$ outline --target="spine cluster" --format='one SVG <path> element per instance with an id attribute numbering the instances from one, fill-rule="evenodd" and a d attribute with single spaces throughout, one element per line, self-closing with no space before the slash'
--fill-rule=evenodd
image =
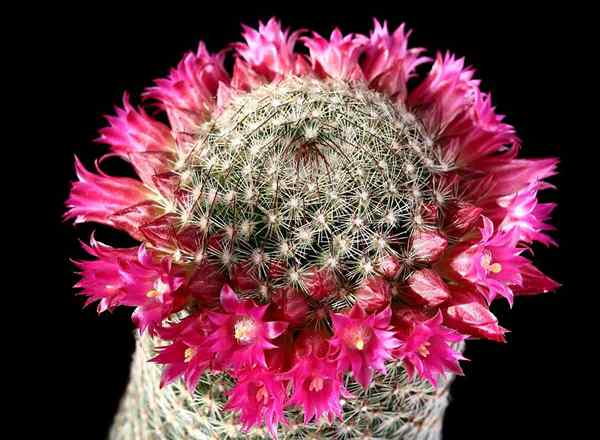
<path id="1" fill-rule="evenodd" d="M 433 174 L 450 167 L 440 159 L 431 140 L 409 112 L 393 104 L 384 96 L 361 85 L 292 78 L 275 85 L 269 84 L 235 98 L 220 116 L 208 123 L 178 170 L 181 196 L 175 209 L 182 229 L 193 227 L 210 236 L 223 238 L 216 247 L 206 240 L 197 255 L 186 256 L 197 261 L 206 258 L 228 272 L 239 263 L 245 264 L 264 285 L 258 292 L 285 285 L 305 290 L 304 273 L 311 268 L 329 269 L 336 275 L 340 284 L 353 289 L 366 277 L 375 275 L 386 256 L 405 257 L 406 241 L 415 227 L 425 227 L 421 206 L 441 196 L 433 193 L 430 183 Z"/>
<path id="2" fill-rule="evenodd" d="M 233 379 L 224 373 L 205 373 L 191 395 L 180 380 L 166 388 L 160 389 L 161 367 L 147 361 L 154 352 L 157 341 L 145 336 L 137 339 L 137 346 L 132 364 L 130 381 L 109 436 L 109 440 L 176 440 L 181 439 L 216 440 L 269 440 L 273 437 L 263 428 L 253 428 L 250 432 L 246 432 L 235 413 L 223 410 L 228 399 L 226 392 L 232 385 Z M 344 419 L 336 419 L 332 425 L 325 418 L 310 424 L 303 424 L 301 411 L 291 410 L 287 412 L 288 424 L 279 426 L 278 438 L 285 440 L 318 440 L 322 439 L 351 440 L 367 440 L 400 438 L 404 440 L 434 440 L 440 438 L 444 412 L 449 402 L 449 388 L 454 375 L 447 375 L 435 388 L 426 380 L 408 377 L 405 369 L 400 363 L 390 364 L 387 375 L 376 374 L 369 388 L 365 390 L 347 374 L 346 385 L 353 394 L 354 398 L 342 400 Z"/>

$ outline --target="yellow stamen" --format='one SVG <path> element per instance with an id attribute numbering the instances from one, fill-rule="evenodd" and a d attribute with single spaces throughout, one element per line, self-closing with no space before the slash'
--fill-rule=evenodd
<path id="1" fill-rule="evenodd" d="M 362 326 L 358 326 L 348 330 L 345 335 L 345 341 L 349 348 L 355 349 L 360 351 L 364 350 L 370 339 L 372 335 L 370 330 Z"/>
<path id="2" fill-rule="evenodd" d="M 487 253 L 486 253 L 482 256 L 481 261 L 481 266 L 486 270 L 491 272 L 495 274 L 501 272 L 502 268 L 501 264 L 496 262 L 497 263 L 492 263 L 492 258 L 491 254 Z"/>
<path id="3" fill-rule="evenodd" d="M 324 382 L 323 378 L 317 376 L 312 379 L 309 385 L 309 391 L 316 392 L 323 390 Z"/>
<path id="4" fill-rule="evenodd" d="M 256 398 L 257 402 L 261 402 L 266 405 L 268 403 L 269 395 L 265 387 L 261 386 L 258 390 L 256 394 Z"/>
<path id="5" fill-rule="evenodd" d="M 431 345 L 430 342 L 424 342 L 417 350 L 421 357 L 425 358 L 429 356 L 430 354 L 430 352 L 428 348 Z"/>
<path id="6" fill-rule="evenodd" d="M 196 354 L 196 350 L 194 348 L 190 347 L 187 347 L 184 353 L 184 362 L 190 362 L 190 361 L 194 356 Z"/>
<path id="7" fill-rule="evenodd" d="M 361 352 L 364 348 L 365 344 L 363 339 L 359 336 L 356 341 L 355 344 L 356 349 L 361 350 Z"/>
<path id="8" fill-rule="evenodd" d="M 159 296 L 160 294 L 160 292 L 154 289 L 150 289 L 146 294 L 147 297 L 150 298 L 155 298 Z"/>
<path id="9" fill-rule="evenodd" d="M 502 268 L 501 264 L 499 263 L 494 263 L 489 266 L 489 270 L 494 273 L 498 273 L 501 272 Z"/>
<path id="10" fill-rule="evenodd" d="M 256 326 L 254 321 L 248 318 L 244 318 L 235 323 L 234 330 L 234 336 L 236 340 L 242 343 L 248 343 L 252 341 L 255 335 Z"/>

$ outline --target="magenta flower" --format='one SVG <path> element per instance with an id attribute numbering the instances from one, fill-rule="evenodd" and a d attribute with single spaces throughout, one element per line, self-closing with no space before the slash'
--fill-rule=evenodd
<path id="1" fill-rule="evenodd" d="M 168 77 L 155 81 L 155 86 L 148 89 L 145 96 L 156 100 L 166 113 L 172 130 L 185 140 L 190 140 L 185 137 L 196 130 L 201 122 L 205 120 L 215 105 L 219 106 L 220 100 L 213 99 L 217 94 L 221 84 L 229 84 L 229 78 L 223 66 L 224 52 L 212 56 L 207 50 L 205 46 L 201 41 L 196 53 L 188 52 L 176 68 L 172 69 Z"/>
<path id="2" fill-rule="evenodd" d="M 158 334 L 164 341 L 172 341 L 169 345 L 158 348 L 159 354 L 150 361 L 165 365 L 161 379 L 161 387 L 165 386 L 182 376 L 190 393 L 194 391 L 201 375 L 211 366 L 212 354 L 206 347 L 206 337 L 211 330 L 204 314 L 190 315 L 180 322 L 174 325 L 157 329 Z"/>
<path id="3" fill-rule="evenodd" d="M 439 311 L 433 318 L 425 321 L 414 321 L 412 326 L 400 337 L 402 344 L 396 354 L 403 362 L 409 374 L 414 377 L 415 372 L 435 386 L 440 375 L 448 371 L 458 374 L 463 374 L 458 361 L 466 359 L 458 352 L 451 345 L 463 341 L 466 337 L 442 325 L 443 317 Z"/>
<path id="4" fill-rule="evenodd" d="M 100 171 L 98 161 L 96 164 L 98 175 L 87 170 L 76 157 L 75 164 L 78 181 L 73 183 L 70 195 L 66 203 L 69 209 L 65 215 L 66 219 L 75 218 L 75 223 L 90 222 L 96 222 L 108 225 L 127 232 L 137 239 L 144 239 L 138 227 L 151 220 L 158 213 L 158 209 L 153 200 L 152 191 L 138 180 L 126 177 L 115 177 L 109 176 Z"/>
<path id="5" fill-rule="evenodd" d="M 277 438 L 277 427 L 280 422 L 286 423 L 283 411 L 286 398 L 286 391 L 282 380 L 270 370 L 262 368 L 254 368 L 240 372 L 236 378 L 237 384 L 228 392 L 229 398 L 225 408 L 239 411 L 241 423 L 246 431 L 255 426 L 260 426 L 264 423 L 273 438 Z"/>
<path id="6" fill-rule="evenodd" d="M 390 331 L 391 309 L 388 307 L 376 314 L 369 315 L 359 306 L 355 305 L 348 314 L 332 314 L 332 320 L 335 334 L 331 340 L 331 345 L 339 351 L 336 357 L 339 361 L 339 369 L 346 370 L 351 370 L 355 378 L 364 388 L 368 387 L 372 377 L 373 370 L 386 374 L 385 362 L 392 359 L 392 350 L 399 346 L 399 342 L 394 335 L 394 331 Z"/>
<path id="7" fill-rule="evenodd" d="M 365 36 L 355 36 L 351 34 L 344 36 L 339 29 L 335 29 L 331 34 L 329 41 L 313 31 L 313 37 L 301 37 L 300 39 L 309 50 L 312 63 L 312 69 L 317 76 L 325 78 L 329 77 L 341 80 L 357 80 L 363 78 L 363 73 L 358 62 L 363 48 L 367 40 Z"/>
<path id="8" fill-rule="evenodd" d="M 290 326 L 301 327 L 306 323 L 308 312 L 309 314 L 309 305 L 304 293 L 298 290 L 288 287 L 284 287 L 273 292 L 272 297 L 272 303 L 274 307 L 274 315 L 277 319 L 288 322 Z"/>
<path id="9" fill-rule="evenodd" d="M 499 228 L 502 231 L 509 231 L 516 230 L 518 233 L 519 240 L 528 243 L 535 241 L 548 245 L 557 243 L 544 232 L 555 228 L 545 223 L 556 206 L 554 203 L 538 203 L 537 196 L 537 191 L 545 186 L 539 182 L 535 182 L 523 190 L 513 194 L 499 198 L 497 202 L 498 204 L 501 217 Z"/>
<path id="10" fill-rule="evenodd" d="M 247 44 L 237 42 L 234 46 L 243 60 L 236 59 L 236 71 L 231 81 L 246 85 L 252 82 L 255 86 L 261 83 L 281 80 L 287 75 L 299 75 L 306 74 L 309 70 L 308 64 L 304 57 L 294 52 L 294 45 L 302 31 L 297 31 L 289 35 L 289 31 L 281 29 L 281 25 L 275 18 L 271 18 L 266 25 L 260 22 L 258 31 L 247 26 L 243 26 L 243 36 Z M 252 81 L 245 78 L 250 75 L 254 75 L 256 79 Z"/>
<path id="11" fill-rule="evenodd" d="M 499 231 L 494 234 L 494 224 L 487 218 L 483 216 L 483 226 L 480 230 L 482 240 L 464 249 L 458 247 L 450 257 L 450 265 L 454 272 L 464 279 L 474 283 L 490 303 L 499 295 L 507 299 L 512 306 L 513 294 L 511 285 L 522 285 L 521 269 L 528 260 L 519 255 L 524 249 L 517 248 L 516 244 L 518 239 L 516 231 L 505 232 Z"/>
<path id="12" fill-rule="evenodd" d="M 369 37 L 369 43 L 364 51 L 365 57 L 362 67 L 365 79 L 373 89 L 378 90 L 400 101 L 405 100 L 407 93 L 407 81 L 414 76 L 416 67 L 430 60 L 429 58 L 421 55 L 426 49 L 420 48 L 408 48 L 408 39 L 411 32 L 405 30 L 405 25 L 401 24 L 390 36 L 387 26 L 387 22 L 383 21 L 383 26 L 374 18 L 374 28 Z"/>
<path id="13" fill-rule="evenodd" d="M 100 130 L 100 135 L 96 141 L 110 146 L 111 152 L 128 161 L 132 164 L 137 174 L 145 185 L 156 188 L 155 176 L 169 171 L 169 162 L 174 160 L 176 145 L 169 127 L 149 116 L 143 108 L 135 109 L 130 103 L 128 94 L 126 92 L 123 97 L 123 108 L 115 108 L 116 116 L 106 116 L 109 126 Z"/>
<path id="14" fill-rule="evenodd" d="M 338 363 L 330 358 L 331 347 L 328 340 L 321 334 L 317 332 L 305 330 L 298 338 L 296 342 L 294 365 L 291 370 L 284 374 L 285 378 L 291 379 L 293 392 L 288 404 L 302 406 L 304 414 L 304 423 L 308 423 L 313 419 L 318 420 L 322 415 L 326 416 L 331 423 L 336 416 L 341 417 L 342 408 L 340 402 L 340 397 L 351 397 L 343 385 L 342 371 L 338 367 Z"/>
<path id="15" fill-rule="evenodd" d="M 476 167 L 487 168 L 491 156 L 497 161 L 504 161 L 513 157 L 519 148 L 519 141 L 512 127 L 502 122 L 504 116 L 495 114 L 490 95 L 481 92 L 479 88 L 480 81 L 473 79 L 475 71 L 471 67 L 465 68 L 463 59 L 458 59 L 448 52 L 444 57 L 438 53 L 428 77 L 408 95 L 408 105 L 418 113 L 427 127 L 440 129 L 446 154 L 461 168 L 471 169 Z M 502 154 L 497 154 L 500 148 L 507 146 Z"/>
<path id="16" fill-rule="evenodd" d="M 313 267 L 308 269 L 304 277 L 304 283 L 310 296 L 317 300 L 321 300 L 334 293 L 337 288 L 336 280 L 334 274 L 328 269 L 320 269 Z"/>
<path id="17" fill-rule="evenodd" d="M 82 294 L 88 297 L 85 305 L 98 301 L 98 313 L 121 305 L 135 307 L 132 318 L 141 332 L 149 329 L 152 333 L 160 322 L 175 311 L 176 301 L 175 293 L 185 281 L 172 265 L 170 259 L 165 257 L 159 263 L 142 244 L 139 248 L 117 249 L 98 242 L 92 237 L 89 246 L 83 244 L 84 250 L 98 259 L 90 261 L 79 261 L 75 263 L 80 270 L 82 278 L 75 286 L 82 289 Z"/>
<path id="18" fill-rule="evenodd" d="M 560 284 L 544 274 L 530 262 L 528 262 L 521 268 L 522 284 L 511 288 L 516 295 L 534 295 L 553 291 L 559 288 Z"/>
<path id="19" fill-rule="evenodd" d="M 259 366 L 267 368 L 264 351 L 277 348 L 271 341 L 283 333 L 289 324 L 282 321 L 262 321 L 269 305 L 257 306 L 251 301 L 242 301 L 226 283 L 222 288 L 220 300 L 223 312 L 208 311 L 206 316 L 214 328 L 207 340 L 207 346 L 210 351 L 216 354 L 217 363 L 225 367 L 241 368 Z"/>

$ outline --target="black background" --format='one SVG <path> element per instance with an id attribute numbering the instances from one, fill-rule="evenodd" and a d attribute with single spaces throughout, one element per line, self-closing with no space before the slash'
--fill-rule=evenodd
<path id="1" fill-rule="evenodd" d="M 493 10 L 425 5 L 418 11 L 400 3 L 378 8 L 349 4 L 327 8 L 301 3 L 282 7 L 246 7 L 245 12 L 230 3 L 208 9 L 170 1 L 154 7 L 148 4 L 134 8 L 104 5 L 83 8 L 55 7 L 36 11 L 36 39 L 25 52 L 36 58 L 30 90 L 44 105 L 27 114 L 43 112 L 44 118 L 37 117 L 34 129 L 45 134 L 32 140 L 41 146 L 35 162 L 41 167 L 35 179 L 37 225 L 49 226 L 49 231 L 36 230 L 33 235 L 46 257 L 28 276 L 43 281 L 43 288 L 36 290 L 36 300 L 44 319 L 36 328 L 34 385 L 40 394 L 40 409 L 48 417 L 43 429 L 73 438 L 94 439 L 105 436 L 125 386 L 133 344 L 132 326 L 127 309 L 98 317 L 93 307 L 81 311 L 83 299 L 75 295 L 72 286 L 77 279 L 69 259 L 83 257 L 77 239 L 87 240 L 92 230 L 97 230 L 98 239 L 128 246 L 127 239 L 95 225 L 74 227 L 61 221 L 70 181 L 74 178 L 73 154 L 77 154 L 88 167 L 105 149 L 91 142 L 104 122 L 102 115 L 109 113 L 127 89 L 138 103 L 139 93 L 175 65 L 186 51 L 195 49 L 201 38 L 213 52 L 240 38 L 240 23 L 256 26 L 258 20 L 277 15 L 285 26 L 308 28 L 327 36 L 335 24 L 345 32 L 369 33 L 372 17 L 387 19 L 392 29 L 404 21 L 414 31 L 411 44 L 428 48 L 431 56 L 438 50 L 451 50 L 476 67 L 483 89 L 492 92 L 497 109 L 515 126 L 523 141 L 523 156 L 560 156 L 559 175 L 550 179 L 560 190 L 547 192 L 543 197 L 560 203 L 553 217 L 559 248 L 534 247 L 537 266 L 564 285 L 557 293 L 518 299 L 511 311 L 503 302 L 493 306 L 503 326 L 511 329 L 507 344 L 479 341 L 470 342 L 466 355 L 472 361 L 464 364 L 466 376 L 458 378 L 452 388 L 453 401 L 447 412 L 444 429 L 445 439 L 488 438 L 563 438 L 562 432 L 569 427 L 571 439 L 585 422 L 576 417 L 577 401 L 573 390 L 586 385 L 573 382 L 571 369 L 585 349 L 575 322 L 578 315 L 573 299 L 578 295 L 573 257 L 576 232 L 572 218 L 577 212 L 578 203 L 572 181 L 574 153 L 565 129 L 572 110 L 567 100 L 572 44 L 567 37 L 576 25 L 568 14 L 547 5 L 527 12 L 523 6 L 497 7 Z M 112 171 L 131 172 L 126 167 L 110 164 Z"/>

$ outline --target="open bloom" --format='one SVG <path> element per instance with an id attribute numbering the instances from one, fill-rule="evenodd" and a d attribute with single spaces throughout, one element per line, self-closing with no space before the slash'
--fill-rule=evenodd
<path id="1" fill-rule="evenodd" d="M 212 354 L 205 347 L 207 334 L 211 331 L 210 324 L 203 315 L 191 315 L 180 322 L 170 326 L 157 329 L 159 336 L 166 341 L 170 341 L 170 344 L 158 348 L 159 353 L 151 361 L 165 365 L 161 378 L 161 387 L 165 386 L 182 376 L 189 391 L 193 392 L 202 374 L 211 366 Z"/>
<path id="2" fill-rule="evenodd" d="M 364 388 L 368 387 L 372 377 L 373 370 L 386 374 L 385 362 L 392 358 L 392 350 L 399 346 L 399 341 L 394 337 L 394 332 L 390 330 L 391 309 L 388 307 L 379 313 L 368 316 L 361 307 L 355 305 L 348 314 L 333 314 L 332 318 L 334 329 L 334 336 L 331 341 L 331 345 L 339 350 L 338 356 L 340 368 L 351 370 L 355 378 Z"/>
<path id="3" fill-rule="evenodd" d="M 237 383 L 229 392 L 229 400 L 225 408 L 240 411 L 240 419 L 246 430 L 264 423 L 274 439 L 277 437 L 277 428 L 279 423 L 286 421 L 283 410 L 286 397 L 284 383 L 279 376 L 273 374 L 270 370 L 261 368 L 255 368 L 243 371 L 236 377 Z"/>
<path id="4" fill-rule="evenodd" d="M 500 294 L 512 304 L 513 300 L 513 292 L 510 285 L 518 285 L 522 284 L 521 268 L 526 264 L 527 260 L 519 254 L 524 250 L 516 247 L 517 239 L 516 231 L 504 232 L 500 231 L 494 232 L 494 226 L 491 220 L 483 216 L 483 226 L 480 230 L 482 240 L 453 254 L 450 264 L 451 268 L 463 278 L 475 284 L 490 303 Z"/>
<path id="5" fill-rule="evenodd" d="M 451 346 L 462 341 L 466 338 L 457 332 L 442 325 L 443 318 L 440 312 L 430 319 L 425 321 L 415 321 L 409 330 L 400 337 L 402 344 L 397 351 L 397 355 L 403 362 L 410 375 L 417 373 L 423 378 L 436 385 L 439 375 L 449 371 L 458 374 L 463 374 L 458 361 L 466 359 Z"/>
<path id="6" fill-rule="evenodd" d="M 294 367 L 283 376 L 292 380 L 293 392 L 289 401 L 289 405 L 300 405 L 304 413 L 304 423 L 308 423 L 313 419 L 318 419 L 324 415 L 332 422 L 335 416 L 341 417 L 341 410 L 340 397 L 349 397 L 350 395 L 343 385 L 342 371 L 338 367 L 337 362 L 331 359 L 330 354 L 331 347 L 326 339 L 320 332 L 306 331 L 299 336 L 296 343 Z"/>
<path id="7" fill-rule="evenodd" d="M 257 306 L 250 301 L 240 300 L 235 293 L 228 285 L 223 285 L 220 297 L 222 312 L 211 311 L 206 314 L 214 329 L 207 339 L 207 346 L 210 351 L 216 354 L 217 363 L 226 367 L 230 366 L 237 368 L 259 366 L 266 368 L 265 350 L 277 348 L 271 341 L 283 333 L 289 325 L 285 322 L 279 321 L 262 321 L 268 306 Z"/>
<path id="8" fill-rule="evenodd" d="M 82 279 L 75 286 L 82 288 L 82 294 L 88 296 L 87 304 L 98 301 L 98 312 L 112 309 L 120 305 L 136 307 L 132 316 L 141 331 L 148 329 L 152 331 L 163 319 L 176 310 L 178 303 L 175 293 L 185 280 L 172 264 L 168 257 L 161 262 L 157 262 L 143 245 L 137 248 L 117 249 L 98 242 L 92 237 L 90 246 L 84 245 L 88 253 L 98 259 L 90 261 L 79 261 L 75 263 L 81 270 Z"/>
<path id="9" fill-rule="evenodd" d="M 538 203 L 537 196 L 537 192 L 544 186 L 539 182 L 535 182 L 527 187 L 523 190 L 501 198 L 498 201 L 499 210 L 502 218 L 499 228 L 502 231 L 507 231 L 516 230 L 519 235 L 519 239 L 527 243 L 538 241 L 546 245 L 557 243 L 544 232 L 554 228 L 546 223 L 552 211 L 557 205 L 553 203 Z"/>

